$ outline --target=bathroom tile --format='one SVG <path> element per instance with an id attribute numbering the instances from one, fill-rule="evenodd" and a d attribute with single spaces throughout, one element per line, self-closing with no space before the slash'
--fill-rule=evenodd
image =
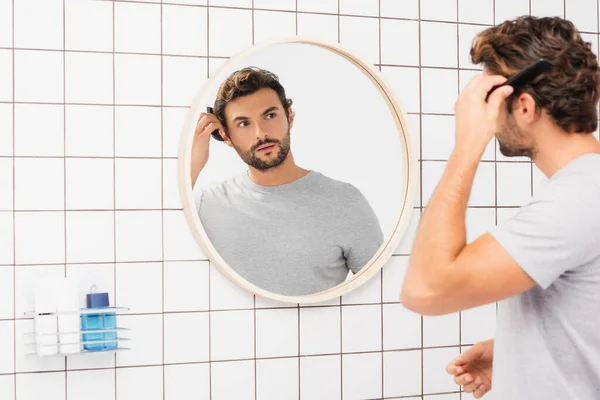
<path id="1" fill-rule="evenodd" d="M 94 157 L 112 157 L 114 153 L 113 128 L 113 106 L 87 106 L 67 105 L 66 112 L 65 148 L 67 156 Z M 94 121 L 94 124 L 90 124 L 89 121 Z"/>
<path id="2" fill-rule="evenodd" d="M 0 265 L 9 265 L 14 263 L 14 241 L 13 218 L 13 212 L 0 212 Z"/>
<path id="3" fill-rule="evenodd" d="M 419 66 L 419 26 L 417 21 L 404 21 L 384 19 L 381 22 L 381 64 L 387 64 L 400 65 Z M 399 48 L 398 38 L 402 38 L 401 52 Z"/>
<path id="4" fill-rule="evenodd" d="M 14 209 L 13 202 L 13 158 L 0 158 L 0 211 L 11 211 Z"/>
<path id="5" fill-rule="evenodd" d="M 204 254 L 194 238 L 191 231 L 188 226 L 183 211 L 179 211 L 165 210 L 163 214 L 164 226 L 163 224 L 164 237 L 163 241 L 164 247 L 164 259 L 170 261 L 201 260 L 205 260 L 208 258 Z"/>
<path id="6" fill-rule="evenodd" d="M 115 300 L 119 305 L 130 309 L 127 313 L 135 314 L 150 313 L 162 313 L 163 285 L 162 279 L 163 275 L 163 268 L 160 262 L 153 263 L 116 263 L 116 293 Z"/>
<path id="7" fill-rule="evenodd" d="M 138 53 L 161 53 L 161 5 L 133 3 L 115 3 L 114 7 L 115 51 L 119 52 Z M 137 29 L 130 29 L 133 25 Z"/>
<path id="8" fill-rule="evenodd" d="M 45 400 L 64 400 L 66 395 L 65 380 L 65 372 L 53 372 L 55 373 L 31 374 L 20 374 L 16 375 L 16 392 L 19 400 L 38 400 L 43 398 Z"/>
<path id="9" fill-rule="evenodd" d="M 15 375 L 0 375 L 0 391 L 3 395 L 3 399 L 8 400 L 16 400 L 15 393 Z"/>
<path id="10" fill-rule="evenodd" d="M 493 163 L 480 163 L 477 169 L 469 200 L 469 206 L 495 206 L 495 172 Z"/>
<path id="11" fill-rule="evenodd" d="M 170 106 L 184 106 L 188 107 L 192 105 L 193 100 L 206 81 L 207 75 L 207 63 L 206 59 L 183 57 L 163 57 L 163 104 Z"/>
<path id="12" fill-rule="evenodd" d="M 127 107 L 115 107 L 115 157 L 161 157 L 161 112 L 160 108 L 152 107 Z"/>
<path id="13" fill-rule="evenodd" d="M 298 355 L 298 308 L 291 309 L 263 310 L 256 310 L 256 357 L 261 358 L 287 356 L 294 356 Z"/>
<path id="14" fill-rule="evenodd" d="M 494 337 L 496 332 L 496 303 L 490 304 L 474 308 L 461 312 L 461 344 L 476 344 L 478 341 L 487 340 Z"/>
<path id="15" fill-rule="evenodd" d="M 316 37 L 329 42 L 334 43 L 338 43 L 338 17 L 334 15 L 306 14 L 297 14 L 297 23 L 298 35 L 303 36 L 309 36 Z"/>
<path id="16" fill-rule="evenodd" d="M 403 235 L 399 245 L 394 254 L 398 254 L 405 255 L 410 253 L 412 248 L 417 229 L 420 222 L 420 209 L 416 208 L 411 211 L 411 214 L 409 224 Z M 419 202 L 416 202 L 415 205 L 419 207 Z M 421 190 L 417 186 L 417 191 Z"/>
<path id="17" fill-rule="evenodd" d="M 58 158 L 24 158 L 24 159 L 14 159 L 15 179 L 15 210 L 64 210 L 64 159 Z"/>
<path id="18" fill-rule="evenodd" d="M 296 0 L 254 0 L 254 9 L 258 9 L 281 10 L 296 11 Z"/>
<path id="19" fill-rule="evenodd" d="M 35 328 L 34 319 L 23 319 L 15 321 L 15 342 L 14 346 L 15 352 L 15 361 L 16 373 L 42 372 L 55 371 L 63 371 L 65 368 L 65 356 L 39 357 L 31 354 L 32 351 L 35 351 L 35 347 L 29 346 L 31 339 L 26 337 L 26 334 L 34 332 Z"/>
<path id="20" fill-rule="evenodd" d="M 335 355 L 333 356 L 301 357 L 300 361 L 300 398 L 303 400 L 318 399 L 332 399 L 341 398 L 341 355 Z"/>
<path id="21" fill-rule="evenodd" d="M 353 352 L 374 351 L 381 350 L 382 330 L 382 316 L 381 305 L 371 305 L 367 306 L 342 306 L 342 350 L 344 353 Z"/>
<path id="22" fill-rule="evenodd" d="M 441 316 L 423 316 L 423 347 L 434 347 L 455 345 L 459 343 L 459 334 L 460 330 L 459 325 L 459 313 L 454 313 Z"/>
<path id="23" fill-rule="evenodd" d="M 222 273 L 220 271 L 214 264 L 211 264 L 210 271 L 210 304 L 211 310 L 249 309 L 254 308 L 254 297 L 251 293 L 234 283 Z"/>
<path id="24" fill-rule="evenodd" d="M 463 92 L 466 87 L 476 76 L 481 75 L 482 75 L 482 71 L 480 70 L 460 70 L 459 73 L 459 89 L 460 93 L 459 94 Z M 491 159 L 494 159 L 493 155 Z M 466 50 L 467 52 L 470 50 Z"/>
<path id="25" fill-rule="evenodd" d="M 166 365 L 164 368 L 164 379 L 165 399 L 176 399 L 185 398 L 193 393 L 199 399 L 206 399 L 210 398 L 210 367 L 207 362 L 206 364 L 196 364 Z"/>
<path id="26" fill-rule="evenodd" d="M 105 2 L 82 2 L 78 0 L 66 0 L 65 5 L 65 49 L 70 50 L 113 51 L 113 4 Z"/>
<path id="27" fill-rule="evenodd" d="M 162 3 L 165 4 L 170 4 L 168 3 L 175 4 L 196 5 L 207 5 L 207 0 L 163 0 Z"/>
<path id="28" fill-rule="evenodd" d="M 382 353 L 370 353 L 368 354 L 362 354 L 342 355 L 342 397 L 345 399 L 353 399 L 382 398 Z"/>
<path id="29" fill-rule="evenodd" d="M 224 399 L 251 400 L 255 400 L 255 362 L 251 360 L 249 361 L 219 362 L 215 363 L 211 363 L 211 394 L 213 399 Z"/>
<path id="30" fill-rule="evenodd" d="M 388 262 L 384 266 L 382 270 L 383 278 L 383 301 L 386 303 L 398 303 L 400 298 L 400 294 L 409 257 L 405 256 L 392 256 Z"/>
<path id="31" fill-rule="evenodd" d="M 178 157 L 179 153 L 179 146 L 183 128 L 188 113 L 188 109 L 180 108 L 162 108 L 163 118 L 163 133 L 162 137 L 163 157 Z"/>
<path id="32" fill-rule="evenodd" d="M 421 19 L 426 20 L 451 21 L 457 21 L 457 3 L 446 0 L 421 0 L 420 4 L 421 10 Z"/>
<path id="33" fill-rule="evenodd" d="M 252 45 L 252 10 L 219 9 L 209 8 L 209 55 L 213 56 L 230 57 L 248 47 Z"/>
<path id="34" fill-rule="evenodd" d="M 15 372 L 14 357 L 14 347 L 15 331 L 14 327 L 15 321 L 10 320 L 8 321 L 0 321 L 0 350 L 4 356 L 0 360 L 0 374 L 10 374 Z"/>
<path id="35" fill-rule="evenodd" d="M 566 0 L 565 3 L 566 18 L 572 22 L 579 31 L 592 32 L 598 32 L 598 2 L 594 0 Z"/>
<path id="36" fill-rule="evenodd" d="M 459 348 L 444 348 L 442 349 L 423 349 L 423 375 L 424 393 L 428 394 L 445 392 L 458 391 L 459 387 L 454 383 L 453 376 L 448 374 L 445 369 L 446 365 L 459 354 Z"/>
<path id="37" fill-rule="evenodd" d="M 131 350 L 116 353 L 116 367 L 154 365 L 163 363 L 163 347 L 164 343 L 163 330 L 163 315 L 123 315 L 118 317 L 117 322 L 117 326 L 131 329 L 120 334 L 120 337 L 131 339 L 118 344 Z M 119 304 L 126 305 L 126 304 L 119 301 Z"/>
<path id="38" fill-rule="evenodd" d="M 381 17 L 388 17 L 401 18 L 418 19 L 419 17 L 419 0 L 406 0 L 402 1 L 394 0 L 380 0 L 381 8 Z"/>
<path id="39" fill-rule="evenodd" d="M 419 69 L 417 68 L 383 66 L 381 70 L 383 77 L 395 93 L 405 112 L 413 112 L 418 113 L 420 109 Z"/>
<path id="40" fill-rule="evenodd" d="M 0 47 L 12 47 L 13 39 L 13 5 L 11 1 L 4 1 L 0 3 Z"/>
<path id="41" fill-rule="evenodd" d="M 300 355 L 331 354 L 341 352 L 340 335 L 341 326 L 340 323 L 340 307 L 305 307 L 300 309 Z"/>
<path id="42" fill-rule="evenodd" d="M 511 20 L 521 16 L 530 14 L 529 7 L 530 9 L 530 0 L 505 0 L 500 2 L 495 2 L 495 23 L 499 24 L 507 20 Z"/>
<path id="43" fill-rule="evenodd" d="M 253 25 L 254 29 L 254 42 L 257 43 L 277 39 L 284 37 L 292 37 L 296 35 L 296 14 L 287 12 L 261 11 L 254 11 L 254 21 Z"/>
<path id="44" fill-rule="evenodd" d="M 115 207 L 118 209 L 160 209 L 162 205 L 162 186 L 161 188 L 162 163 L 160 159 L 115 159 Z"/>
<path id="45" fill-rule="evenodd" d="M 63 90 L 63 53 L 59 52 L 49 51 L 14 50 L 14 79 L 15 101 L 24 102 L 49 102 L 60 103 L 64 101 Z M 38 65 L 45 65 L 41 70 Z"/>
<path id="46" fill-rule="evenodd" d="M 441 395 L 437 395 L 425 396 L 422 398 L 425 400 L 461 400 L 461 393 L 455 393 Z M 466 399 L 473 398 L 471 394 L 463 393 L 462 394 L 462 399 Z M 486 393 L 486 400 L 493 400 L 493 398 L 491 398 L 489 391 L 487 395 Z"/>
<path id="47" fill-rule="evenodd" d="M 15 214 L 15 263 L 20 264 L 63 263 L 65 263 L 65 216 L 64 212 L 23 212 Z"/>
<path id="48" fill-rule="evenodd" d="M 70 158 L 66 160 L 66 208 L 69 210 L 109 210 L 114 208 L 114 181 L 115 175 L 113 159 L 75 158 Z"/>
<path id="49" fill-rule="evenodd" d="M 54 156 L 58 157 L 64 155 L 64 131 L 65 127 L 64 116 L 64 106 L 58 105 L 34 104 L 15 104 L 14 135 L 14 150 L 16 156 Z"/>
<path id="50" fill-rule="evenodd" d="M 528 202 L 531 197 L 531 163 L 497 163 L 498 206 L 520 206 Z"/>
<path id="51" fill-rule="evenodd" d="M 558 16 L 564 18 L 565 14 L 565 10 L 566 2 L 563 0 L 531 0 L 531 15 L 540 17 L 545 16 Z"/>
<path id="52" fill-rule="evenodd" d="M 256 364 L 256 370 L 257 398 L 266 400 L 293 399 L 299 399 L 299 365 L 298 358 L 283 358 L 285 359 L 258 360 Z"/>
<path id="53" fill-rule="evenodd" d="M 7 265 L 5 266 L 0 266 L 0 320 L 5 319 L 10 319 L 14 318 L 14 267 Z M 0 223 L 3 222 L 0 218 Z M 0 252 L 2 249 L 0 246 Z"/>
<path id="54" fill-rule="evenodd" d="M 66 219 L 66 253 L 67 263 L 104 262 L 109 262 L 114 261 L 114 211 L 87 211 L 85 212 L 67 212 Z"/>
<path id="55" fill-rule="evenodd" d="M 459 68 L 471 68 L 482 69 L 482 65 L 476 65 L 472 63 L 470 53 L 473 41 L 477 34 L 488 28 L 485 26 L 466 24 L 458 24 L 458 32 Z M 466 86 L 462 84 L 462 78 L 461 80 L 461 86 Z"/>
<path id="56" fill-rule="evenodd" d="M 441 69 L 426 68 L 421 70 L 422 100 L 422 112 L 429 113 L 454 114 L 454 105 L 456 101 L 458 93 L 458 71 Z"/>
<path id="57" fill-rule="evenodd" d="M 382 291 L 381 286 L 381 271 L 377 271 L 369 280 L 361 285 L 361 286 L 342 296 L 342 304 L 346 305 L 357 304 L 377 304 L 381 302 Z"/>
<path id="58" fill-rule="evenodd" d="M 100 354 L 94 354 L 94 357 L 67 357 L 67 371 L 80 370 L 87 370 L 110 369 L 114 369 L 116 364 L 115 360 L 116 356 L 115 353 L 108 353 Z M 119 316 L 118 323 L 121 326 L 121 321 Z"/>
<path id="59" fill-rule="evenodd" d="M 0 50 L 0 101 L 6 101 L 8 102 L 13 101 L 13 83 L 16 78 L 14 78 L 13 69 L 13 59 L 12 50 Z"/>
<path id="60" fill-rule="evenodd" d="M 115 102 L 118 104 L 141 105 L 161 105 L 161 60 L 160 56 L 147 55 L 115 54 Z"/>
<path id="61" fill-rule="evenodd" d="M 458 21 L 460 22 L 484 24 L 492 25 L 494 23 L 493 19 L 494 11 L 494 0 L 458 0 Z"/>
<path id="62" fill-rule="evenodd" d="M 421 347 L 421 328 L 422 330 L 421 316 L 418 314 L 406 309 L 402 304 L 385 304 L 383 307 L 383 350 L 395 350 L 412 349 Z"/>
<path id="63" fill-rule="evenodd" d="M 549 182 L 549 180 L 534 163 L 533 168 L 533 196 L 546 186 L 545 185 Z"/>
<path id="64" fill-rule="evenodd" d="M 211 324 L 210 328 L 211 338 L 211 361 L 243 359 L 254 358 L 254 310 L 248 311 L 227 311 L 211 312 Z"/>
<path id="65" fill-rule="evenodd" d="M 339 21 L 340 27 L 340 44 L 355 55 L 368 63 L 379 63 L 379 40 L 380 36 L 378 19 L 374 18 L 366 18 L 342 16 Z"/>
<path id="66" fill-rule="evenodd" d="M 210 6 L 223 6 L 227 7 L 246 8 L 252 8 L 252 0 L 210 0 Z"/>
<path id="67" fill-rule="evenodd" d="M 163 259 L 162 254 L 162 224 L 161 211 L 116 211 L 116 255 L 117 261 L 127 262 L 128 261 L 155 261 Z"/>
<path id="68" fill-rule="evenodd" d="M 20 48 L 53 49 L 63 49 L 63 1 L 59 0 L 21 0 L 14 3 L 14 46 Z"/>
<path id="69" fill-rule="evenodd" d="M 204 311 L 209 309 L 209 261 L 198 261 L 196 262 L 164 262 L 164 306 L 165 312 Z"/>
<path id="70" fill-rule="evenodd" d="M 297 0 L 298 11 L 303 12 L 309 12 L 330 13 L 337 14 L 339 1 L 337 0 Z"/>
<path id="71" fill-rule="evenodd" d="M 181 363 L 202 362 L 209 361 L 209 315 L 206 311 L 202 313 L 186 313 L 164 314 L 164 363 Z"/>
<path id="72" fill-rule="evenodd" d="M 131 368 L 125 368 L 117 369 L 116 376 L 116 383 L 117 387 L 116 394 L 116 400 L 137 400 L 141 398 L 145 400 L 163 400 L 163 366 L 153 366 L 155 367 Z"/>
<path id="73" fill-rule="evenodd" d="M 195 56 L 207 56 L 207 51 L 208 40 L 207 33 L 207 8 L 169 5 L 163 5 L 162 12 L 162 50 L 163 54 Z"/>
<path id="74" fill-rule="evenodd" d="M 163 159 L 163 189 L 162 193 L 163 209 L 182 209 L 182 201 L 179 193 L 178 174 L 178 160 L 174 159 Z"/>
<path id="75" fill-rule="evenodd" d="M 113 104 L 113 54 L 75 53 L 66 53 L 65 56 L 65 94 L 66 102 L 71 103 L 100 104 Z"/>
<path id="76" fill-rule="evenodd" d="M 375 16 L 375 17 L 379 15 L 379 0 L 340 0 L 340 14 L 350 15 L 369 16 Z"/>
<path id="77" fill-rule="evenodd" d="M 414 351 L 383 352 L 383 364 L 384 397 L 391 397 L 417 395 L 421 393 L 422 368 L 421 357 L 421 350 Z"/>
<path id="78" fill-rule="evenodd" d="M 432 67 L 452 67 L 456 68 L 458 65 L 457 42 L 456 38 L 457 28 L 456 24 L 452 23 L 430 22 L 421 22 L 421 65 Z"/>
<path id="79" fill-rule="evenodd" d="M 13 104 L 0 104 L 0 156 L 14 156 L 13 145 L 13 128 L 14 124 L 13 119 Z M 4 90 L 0 82 L 0 94 Z M 12 93 L 12 78 L 10 85 L 11 85 L 10 92 Z M 0 65 L 1 62 L 2 52 L 0 52 Z M 0 66 L 0 80 L 1 78 L 2 71 Z M 12 101 L 12 94 L 10 96 Z"/>
<path id="80" fill-rule="evenodd" d="M 466 214 L 466 219 L 467 243 L 470 243 L 475 240 L 495 226 L 495 208 L 468 208 Z"/>
<path id="81" fill-rule="evenodd" d="M 96 292 L 108 292 L 110 304 L 114 306 L 121 306 L 115 300 L 115 265 L 112 263 L 105 263 L 101 264 L 70 264 L 66 266 L 66 276 L 77 280 L 79 293 L 79 307 L 86 308 L 86 296 L 91 290 L 92 286 L 96 285 Z"/>
<path id="82" fill-rule="evenodd" d="M 428 160 L 448 160 L 454 148 L 455 142 L 455 116 L 427 115 L 423 115 L 422 118 L 423 129 L 422 134 L 422 147 L 423 159 Z"/>
<path id="83" fill-rule="evenodd" d="M 67 387 L 67 398 L 70 400 L 115 400 L 115 395 L 116 379 L 114 370 L 94 370 L 90 371 L 71 371 L 67 372 L 67 377 L 66 381 Z M 94 389 L 90 391 L 90 382 L 93 382 Z"/>
<path id="84" fill-rule="evenodd" d="M 283 308 L 287 308 L 287 309 L 291 308 L 296 309 L 298 306 L 298 304 L 293 304 L 293 303 L 277 301 L 272 299 L 267 298 L 257 295 L 255 299 L 255 309 L 264 309 Z"/>

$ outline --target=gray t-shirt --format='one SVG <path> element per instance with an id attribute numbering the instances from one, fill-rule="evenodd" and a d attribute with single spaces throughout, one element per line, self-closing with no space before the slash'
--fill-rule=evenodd
<path id="1" fill-rule="evenodd" d="M 351 271 L 356 274 L 372 258 L 383 243 L 383 235 L 378 220 L 369 203 L 359 190 L 350 184 L 331 179 L 318 172 L 312 171 L 301 178 L 284 185 L 268 187 L 255 184 L 245 172 L 226 181 L 203 189 L 197 199 L 200 219 L 211 242 L 227 264 L 248 281 L 268 291 L 286 295 L 306 295 L 328 289 L 342 283 Z"/>
<path id="2" fill-rule="evenodd" d="M 491 233 L 525 271 L 538 285 L 523 294 L 499 302 L 493 369 L 492 390 L 496 399 L 585 400 L 600 399 L 600 154 L 587 154 L 576 159 L 556 173 L 528 204 L 521 208 L 515 217 L 493 229 Z"/>

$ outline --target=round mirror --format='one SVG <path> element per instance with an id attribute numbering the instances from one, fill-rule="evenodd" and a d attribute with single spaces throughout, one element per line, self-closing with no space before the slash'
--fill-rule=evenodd
<path id="1" fill-rule="evenodd" d="M 229 59 L 200 89 L 188 114 L 182 136 L 179 163 L 179 181 L 184 211 L 194 237 L 208 257 L 228 278 L 251 292 L 278 301 L 296 303 L 317 303 L 345 294 L 363 284 L 381 268 L 399 245 L 413 210 L 416 187 L 416 165 L 405 115 L 394 95 L 377 70 L 336 44 L 296 37 L 257 45 Z"/>

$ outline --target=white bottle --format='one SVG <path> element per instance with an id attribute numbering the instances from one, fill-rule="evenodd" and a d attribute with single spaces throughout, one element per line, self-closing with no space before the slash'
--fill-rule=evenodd
<path id="1" fill-rule="evenodd" d="M 80 320 L 78 295 L 79 294 L 77 281 L 71 278 L 64 278 L 60 280 L 59 289 L 57 310 L 58 314 L 58 326 L 60 350 L 60 354 L 72 354 L 81 352 L 80 333 Z"/>
<path id="2" fill-rule="evenodd" d="M 34 291 L 34 303 L 35 315 L 34 319 L 35 325 L 37 354 L 43 356 L 54 355 L 58 353 L 58 328 L 56 310 L 55 283 L 50 281 L 40 281 L 35 284 Z"/>

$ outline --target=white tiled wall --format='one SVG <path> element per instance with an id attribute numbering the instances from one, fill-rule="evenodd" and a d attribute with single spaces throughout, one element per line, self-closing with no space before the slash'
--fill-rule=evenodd
<path id="1" fill-rule="evenodd" d="M 479 68 L 470 63 L 468 52 L 473 35 L 487 26 L 521 14 L 568 16 L 598 48 L 598 0 L 173 0 L 166 1 L 0 0 L 0 396 L 1 400 L 274 399 L 357 399 L 390 398 L 452 400 L 467 398 L 444 372 L 444 365 L 468 345 L 495 335 L 495 304 L 438 318 L 422 318 L 398 304 L 400 286 L 422 205 L 426 205 L 453 146 L 453 106 L 455 97 Z M 287 306 L 255 297 L 233 285 L 202 257 L 185 224 L 176 184 L 177 146 L 184 117 L 196 90 L 225 58 L 259 40 L 297 34 L 315 36 L 341 43 L 379 66 L 408 112 L 422 169 L 418 203 L 407 236 L 389 264 L 359 291 L 321 306 Z M 31 281 L 34 277 L 66 275 L 80 278 L 82 294 L 94 282 L 118 304 L 132 309 L 119 323 L 131 328 L 131 352 L 42 359 L 23 356 L 23 334 L 33 323 L 20 315 L 31 306 Z M 504 158 L 491 143 L 479 168 L 467 216 L 469 241 L 512 214 L 545 179 L 528 160 Z"/>

